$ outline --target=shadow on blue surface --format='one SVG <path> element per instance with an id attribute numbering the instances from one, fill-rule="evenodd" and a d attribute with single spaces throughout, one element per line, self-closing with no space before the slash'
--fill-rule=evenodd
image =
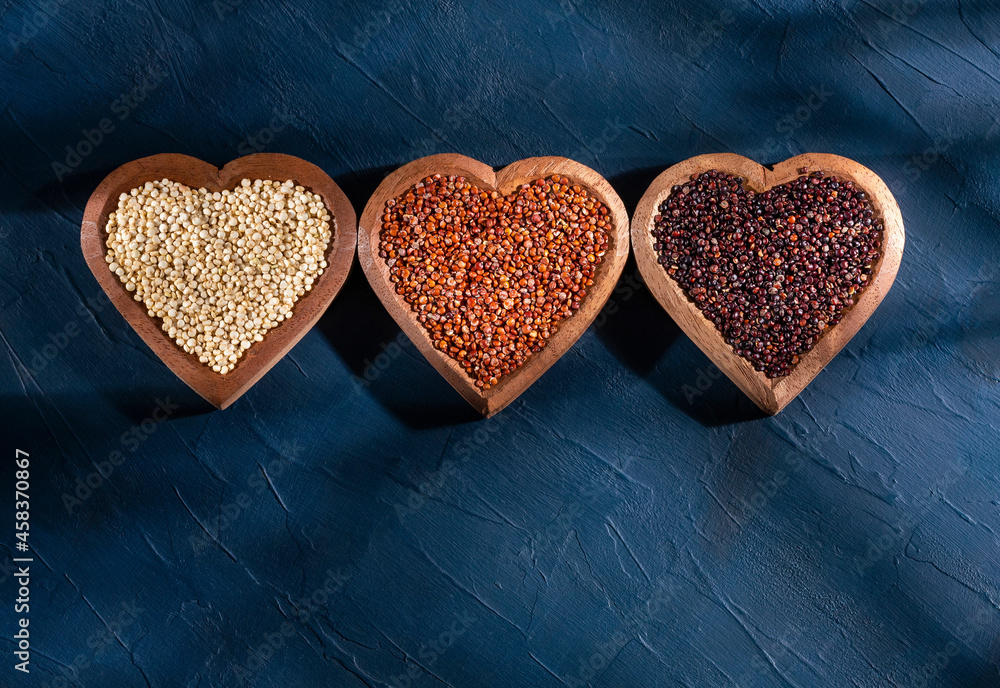
<path id="1" fill-rule="evenodd" d="M 32 539 L 37 547 L 34 679 L 88 686 L 236 686 L 235 666 L 269 657 L 245 684 L 257 686 L 565 686 L 903 686 L 994 688 L 1000 655 L 997 633 L 997 315 L 1000 8 L 994 0 L 742 1 L 471 2 L 329 5 L 224 2 L 222 15 L 209 3 L 48 3 L 8 3 L 0 13 L 3 37 L 42 11 L 45 27 L 13 56 L 0 45 L 0 335 L 0 433 L 33 451 Z M 811 149 L 854 157 L 883 176 L 902 206 L 908 243 L 896 284 L 872 319 L 806 391 L 777 417 L 762 419 L 645 292 L 624 299 L 509 409 L 483 422 L 404 339 L 357 268 L 318 326 L 227 412 L 212 412 L 155 358 L 112 308 L 77 315 L 78 304 L 103 297 L 78 252 L 79 221 L 86 199 L 108 171 L 137 157 L 173 150 L 224 165 L 280 110 L 291 114 L 267 150 L 300 155 L 333 174 L 359 212 L 385 172 L 424 154 L 456 151 L 499 166 L 530 155 L 572 156 L 610 178 L 630 212 L 655 174 L 690 155 L 731 150 L 770 164 Z M 152 68 L 166 40 L 171 77 L 61 183 L 51 166 Z M 29 381 L 17 370 L 70 321 L 81 326 L 72 346 Z M 120 438 L 144 422 L 161 393 L 182 406 L 131 453 Z M 128 457 L 71 515 L 62 503 L 114 450 Z M 95 656 L 87 636 L 105 633 L 120 604 L 133 600 L 148 609 Z M 648 590 L 665 579 L 680 590 L 669 606 L 637 628 L 625 610 L 647 611 Z M 306 620 L 297 614 L 332 567 L 351 580 Z M 476 615 L 477 624 L 442 653 L 427 651 L 457 613 Z M 962 458 L 968 468 L 941 483 Z M 599 655 L 619 632 L 627 640 Z"/>

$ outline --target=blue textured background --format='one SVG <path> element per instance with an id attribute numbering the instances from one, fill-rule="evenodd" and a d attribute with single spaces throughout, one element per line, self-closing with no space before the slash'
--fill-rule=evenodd
<path id="1" fill-rule="evenodd" d="M 1000 156 L 1000 8 L 991 0 L 660 2 L 603 1 L 322 3 L 0 0 L 0 452 L 31 451 L 32 659 L 30 678 L 13 671 L 13 468 L 4 460 L 0 518 L 3 686 L 606 686 L 998 686 L 1000 653 L 998 402 Z M 493 420 L 480 421 L 403 337 L 357 270 L 316 329 L 229 410 L 215 413 L 161 364 L 109 304 L 81 258 L 78 239 L 84 203 L 104 174 L 132 158 L 179 151 L 219 164 L 257 149 L 290 153 L 318 163 L 342 185 L 359 211 L 386 171 L 427 153 L 460 152 L 499 166 L 532 155 L 563 154 L 591 165 L 611 180 L 631 211 L 648 182 L 668 165 L 701 152 L 734 151 L 771 163 L 808 150 L 849 155 L 880 173 L 896 194 L 906 222 L 907 247 L 895 286 L 869 323 L 801 396 L 776 418 L 763 418 L 682 334 L 636 280 L 632 261 L 603 318 L 519 400 Z M 82 145 L 106 117 L 111 128 L 95 146 Z"/>

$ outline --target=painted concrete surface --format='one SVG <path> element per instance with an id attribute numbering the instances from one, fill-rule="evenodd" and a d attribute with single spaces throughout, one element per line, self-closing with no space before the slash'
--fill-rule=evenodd
<path id="1" fill-rule="evenodd" d="M 4 462 L 0 584 L 4 686 L 745 686 L 1000 686 L 998 387 L 1000 76 L 1000 9 L 990 1 L 654 2 L 593 1 L 372 3 L 151 2 L 0 2 L 0 404 L 3 453 L 30 452 L 30 676 L 15 672 L 14 466 Z M 360 209 L 386 172 L 424 154 L 458 151 L 498 166 L 532 155 L 561 154 L 593 166 L 611 180 L 631 211 L 648 182 L 663 168 L 695 154 L 729 150 L 771 163 L 808 150 L 854 157 L 884 177 L 902 207 L 908 243 L 896 284 L 874 317 L 805 392 L 776 418 L 762 418 L 678 329 L 641 286 L 631 260 L 604 315 L 561 360 L 505 412 L 481 421 L 405 339 L 357 270 L 319 325 L 231 409 L 215 413 L 162 365 L 109 304 L 79 254 L 79 225 L 86 199 L 106 173 L 130 159 L 159 152 L 188 153 L 218 164 L 259 149 L 299 155 L 325 168 Z"/>

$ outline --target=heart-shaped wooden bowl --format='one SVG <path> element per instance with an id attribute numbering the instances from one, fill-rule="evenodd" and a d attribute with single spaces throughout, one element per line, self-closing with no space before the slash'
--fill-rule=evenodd
<path id="1" fill-rule="evenodd" d="M 284 356 L 318 320 L 344 284 L 351 268 L 356 244 L 356 215 L 350 202 L 335 182 L 317 166 L 291 155 L 265 153 L 238 158 L 220 169 L 196 158 L 178 154 L 161 154 L 136 160 L 119 167 L 106 177 L 89 199 L 82 222 L 81 241 L 84 257 L 97 280 L 123 317 L 162 361 L 180 378 L 206 400 L 221 409 L 228 407 Z M 108 217 L 117 207 L 120 195 L 147 182 L 165 178 L 196 189 L 203 188 L 213 192 L 234 188 L 243 178 L 279 181 L 291 180 L 322 197 L 331 217 L 332 236 L 325 257 L 329 265 L 310 290 L 293 305 L 293 316 L 267 332 L 262 341 L 252 344 L 229 374 L 220 375 L 183 350 L 161 329 L 162 320 L 150 317 L 144 304 L 136 301 L 105 261 Z"/>
<path id="2" fill-rule="evenodd" d="M 359 261 L 372 287 L 395 321 L 428 360 L 465 399 L 485 416 L 491 416 L 509 404 L 535 381 L 569 349 L 597 316 L 611 293 L 622 271 L 629 252 L 629 221 L 624 205 L 609 183 L 595 171 L 579 163 L 560 157 L 529 158 L 511 164 L 496 173 L 490 166 L 465 156 L 454 154 L 440 154 L 422 158 L 405 165 L 386 177 L 370 198 L 361 216 L 358 241 Z M 390 280 L 388 266 L 378 254 L 382 217 L 387 201 L 397 197 L 425 178 L 435 174 L 463 176 L 482 190 L 495 190 L 506 196 L 523 184 L 554 175 L 564 176 L 585 189 L 610 209 L 612 220 L 607 251 L 597 269 L 594 281 L 580 307 L 573 315 L 557 324 L 556 330 L 542 350 L 532 355 L 516 370 L 500 378 L 497 384 L 484 391 L 475 386 L 474 381 L 456 361 L 434 348 L 429 334 Z"/>
<path id="3" fill-rule="evenodd" d="M 901 214 L 893 196 L 882 180 L 872 171 L 849 159 L 835 155 L 810 153 L 791 158 L 769 169 L 745 157 L 733 154 L 712 154 L 693 157 L 669 168 L 654 180 L 638 204 L 632 223 L 632 241 L 641 275 L 653 294 L 678 325 L 716 365 L 723 372 L 767 414 L 776 414 L 801 392 L 855 334 L 876 309 L 893 283 L 901 260 L 905 238 Z M 803 167 L 851 181 L 867 194 L 875 215 L 883 224 L 881 256 L 873 268 L 873 275 L 854 305 L 844 310 L 841 321 L 825 331 L 813 348 L 804 354 L 788 375 L 771 380 L 733 351 L 714 324 L 708 320 L 658 262 L 652 232 L 660 204 L 670 195 L 672 186 L 687 183 L 691 177 L 712 169 L 741 177 L 746 189 L 761 192 L 797 179 Z"/>

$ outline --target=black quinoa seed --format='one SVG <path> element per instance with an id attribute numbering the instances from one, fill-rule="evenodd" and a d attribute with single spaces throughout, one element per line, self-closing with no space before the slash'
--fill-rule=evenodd
<path id="1" fill-rule="evenodd" d="M 760 194 L 745 189 L 741 178 L 711 169 L 674 188 L 654 219 L 654 247 L 661 265 L 716 327 L 734 351 L 771 379 L 787 375 L 803 354 L 814 346 L 826 328 L 837 325 L 845 309 L 853 305 L 868 282 L 880 254 L 882 227 L 865 194 L 851 182 L 814 172 Z"/>

